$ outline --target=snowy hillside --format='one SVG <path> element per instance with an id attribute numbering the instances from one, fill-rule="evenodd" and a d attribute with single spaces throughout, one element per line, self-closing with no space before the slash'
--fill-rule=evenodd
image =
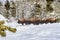
<path id="1" fill-rule="evenodd" d="M 0 13 L 0 22 L 2 20 L 6 20 L 6 18 L 2 15 Z"/>
<path id="2" fill-rule="evenodd" d="M 50 24 L 51 23 L 47 24 L 34 25 L 30 24 L 32 25 L 22 25 L 14 23 L 8 23 L 8 26 L 15 26 L 13 27 L 17 28 L 17 32 L 16 33 L 12 33 L 8 31 L 6 31 L 7 33 L 6 37 L 0 37 L 0 40 L 60 40 L 60 23 L 56 23 Z"/>
<path id="3" fill-rule="evenodd" d="M 6 37 L 1 37 L 0 35 L 0 40 L 60 40 L 60 23 L 56 23 L 50 24 L 51 23 L 45 24 L 33 25 L 34 24 L 26 25 L 21 25 L 16 22 L 11 22 L 7 23 L 7 21 L 5 25 L 10 26 L 16 28 L 17 28 L 17 32 L 15 33 L 11 33 L 13 32 L 6 31 L 7 35 L 6 33 Z M 5 19 L 1 14 L 0 19 L 0 20 L 3 19 L 1 20 Z"/>
<path id="4" fill-rule="evenodd" d="M 27 25 L 21 25 L 14 21 L 13 22 L 9 22 L 9 24 L 7 21 L 5 25 L 13 27 L 17 29 L 17 32 L 15 33 L 11 33 L 13 32 L 6 31 L 7 34 L 6 37 L 1 37 L 0 35 L 0 40 L 60 40 L 60 23 L 55 23 L 49 24 L 51 23 L 46 24 L 34 25 L 33 24 Z M 0 16 L 0 20 L 5 20 L 5 19 L 1 14 Z"/>

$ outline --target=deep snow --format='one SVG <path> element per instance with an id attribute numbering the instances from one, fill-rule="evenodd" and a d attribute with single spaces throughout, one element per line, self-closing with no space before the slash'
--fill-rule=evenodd
<path id="1" fill-rule="evenodd" d="M 13 22 L 14 23 L 9 23 L 6 25 L 17 28 L 17 32 L 15 33 L 11 33 L 13 32 L 6 31 L 7 33 L 6 37 L 0 37 L 0 40 L 60 40 L 60 23 L 56 23 L 50 24 L 51 23 L 47 24 L 43 24 L 37 25 L 30 24 L 32 25 L 23 25 L 17 24 Z"/>

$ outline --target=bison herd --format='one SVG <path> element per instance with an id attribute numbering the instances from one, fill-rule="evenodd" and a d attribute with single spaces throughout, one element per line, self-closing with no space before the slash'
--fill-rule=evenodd
<path id="1" fill-rule="evenodd" d="M 57 21 L 57 19 L 55 18 L 50 18 L 44 19 L 32 18 L 28 20 L 25 20 L 23 17 L 22 19 L 18 19 L 18 23 L 23 25 L 26 24 L 27 25 L 28 24 L 32 24 L 37 25 L 45 23 L 53 23 Z"/>

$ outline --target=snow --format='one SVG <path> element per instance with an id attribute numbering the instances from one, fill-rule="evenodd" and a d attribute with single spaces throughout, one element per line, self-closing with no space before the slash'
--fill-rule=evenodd
<path id="1" fill-rule="evenodd" d="M 29 24 L 31 25 L 22 25 L 12 22 L 13 23 L 9 23 L 6 25 L 11 26 L 17 28 L 17 32 L 15 33 L 11 33 L 13 32 L 6 31 L 7 33 L 6 37 L 0 37 L 1 40 L 60 40 L 60 23 L 54 23 L 52 24 L 48 23 L 50 24 L 45 24 L 35 25 Z"/>
<path id="2" fill-rule="evenodd" d="M 14 22 L 10 22 L 8 23 L 7 21 L 5 25 L 16 28 L 17 30 L 17 32 L 15 33 L 11 33 L 13 32 L 6 31 L 6 37 L 1 37 L 0 35 L 0 40 L 60 40 L 60 23 L 55 23 L 49 24 L 51 23 L 45 24 L 34 25 L 32 24 L 28 25 L 24 25 L 18 24 L 19 23 L 12 21 Z M 6 19 L 4 17 L 0 15 L 0 20 L 2 19 Z"/>
<path id="3" fill-rule="evenodd" d="M 5 20 L 7 20 L 4 16 L 0 14 L 0 21 Z"/>

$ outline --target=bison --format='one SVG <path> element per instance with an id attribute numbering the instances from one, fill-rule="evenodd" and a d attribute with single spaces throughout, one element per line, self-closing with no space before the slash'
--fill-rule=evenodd
<path id="1" fill-rule="evenodd" d="M 18 19 L 18 23 L 21 23 L 23 26 L 25 22 L 25 19 L 23 17 L 22 19 Z"/>
<path id="2" fill-rule="evenodd" d="M 57 19 L 55 18 L 50 18 L 44 19 L 32 18 L 28 20 L 25 20 L 23 17 L 22 19 L 18 19 L 18 23 L 21 23 L 23 26 L 25 22 L 26 26 L 28 24 L 32 24 L 37 25 L 45 23 L 53 23 L 57 21 Z"/>
<path id="3" fill-rule="evenodd" d="M 27 25 L 32 23 L 31 22 L 30 20 L 25 20 L 25 24 Z"/>
<path id="4" fill-rule="evenodd" d="M 31 18 L 30 20 L 32 24 L 37 25 L 40 23 L 40 19 L 36 18 Z"/>
<path id="5" fill-rule="evenodd" d="M 47 22 L 53 23 L 57 21 L 57 19 L 55 18 L 50 18 L 46 19 L 46 23 Z"/>

